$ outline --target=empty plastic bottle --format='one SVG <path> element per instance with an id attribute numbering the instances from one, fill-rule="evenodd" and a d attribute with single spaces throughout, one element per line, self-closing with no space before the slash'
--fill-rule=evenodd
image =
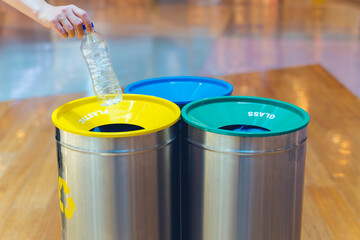
<path id="1" fill-rule="evenodd" d="M 117 103 L 122 100 L 122 90 L 118 79 L 114 71 L 109 57 L 107 45 L 104 39 L 98 34 L 94 31 L 90 33 L 86 31 L 85 25 L 83 25 L 84 33 L 81 44 L 81 50 L 84 57 L 87 63 L 90 73 L 92 80 L 93 88 L 98 101 L 100 105 L 105 106 L 109 106 Z"/>

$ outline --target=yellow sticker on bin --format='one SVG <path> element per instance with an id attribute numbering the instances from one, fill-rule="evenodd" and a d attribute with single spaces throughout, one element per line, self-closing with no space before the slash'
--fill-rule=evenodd
<path id="1" fill-rule="evenodd" d="M 73 201 L 72 197 L 67 197 L 70 192 L 70 188 L 69 188 L 67 183 L 64 179 L 59 176 L 59 184 L 58 189 L 60 205 L 61 212 L 64 213 L 66 218 L 71 219 L 74 213 L 75 207 L 74 201 Z M 66 195 L 64 199 L 66 199 L 67 203 L 68 206 L 65 206 L 61 199 L 61 192 L 62 188 L 65 195 Z"/>
<path id="2" fill-rule="evenodd" d="M 168 128 L 177 122 L 180 117 L 180 110 L 177 105 L 167 100 L 157 97 L 134 94 L 124 94 L 121 102 L 114 105 L 105 107 L 100 105 L 97 101 L 96 97 L 90 97 L 78 99 L 65 104 L 57 108 L 52 115 L 52 121 L 56 127 L 64 131 L 79 135 L 94 137 L 108 137 L 106 138 L 128 137 L 147 134 L 159 131 Z M 134 131 L 110 132 L 94 132 L 89 130 L 101 126 L 111 124 L 127 124 L 141 127 L 142 129 Z"/>

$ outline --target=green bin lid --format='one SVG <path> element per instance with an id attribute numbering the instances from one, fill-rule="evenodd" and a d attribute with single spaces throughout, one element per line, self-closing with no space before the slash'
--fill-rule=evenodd
<path id="1" fill-rule="evenodd" d="M 221 134 L 235 136 L 254 137 L 282 135 L 297 131 L 304 128 L 308 125 L 310 118 L 307 112 L 300 108 L 292 104 L 276 100 L 256 97 L 228 96 L 224 97 L 216 97 L 195 101 L 186 105 L 182 111 L 182 117 L 185 122 L 194 127 L 206 131 Z"/>

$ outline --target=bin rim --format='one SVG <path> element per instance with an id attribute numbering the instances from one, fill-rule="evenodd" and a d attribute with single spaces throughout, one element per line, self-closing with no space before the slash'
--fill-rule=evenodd
<path id="1" fill-rule="evenodd" d="M 223 87 L 225 91 L 219 96 L 226 96 L 231 94 L 233 90 L 233 86 L 230 83 L 223 80 L 214 78 L 197 76 L 170 76 L 166 77 L 162 77 L 152 78 L 142 80 L 132 83 L 125 87 L 124 91 L 125 93 L 136 94 L 136 93 L 132 92 L 137 88 L 156 83 L 160 83 L 181 82 L 192 82 L 207 83 L 215 85 L 218 85 Z M 193 101 L 195 100 L 190 100 L 182 101 L 178 100 L 176 101 L 168 99 L 176 104 L 180 105 L 184 105 Z"/>
<path id="2" fill-rule="evenodd" d="M 203 99 L 192 102 L 188 104 L 182 109 L 181 114 L 183 121 L 192 126 L 201 130 L 224 135 L 244 137 L 269 137 L 283 135 L 298 131 L 304 128 L 309 124 L 310 118 L 309 114 L 303 109 L 293 104 L 274 99 L 258 97 L 250 96 L 225 96 L 221 97 L 215 97 Z M 206 126 L 197 122 L 193 121 L 189 113 L 193 109 L 208 104 L 212 103 L 229 102 L 233 102 L 238 101 L 250 103 L 254 103 L 267 104 L 282 108 L 293 112 L 299 115 L 302 119 L 302 123 L 296 127 L 289 129 L 280 131 L 258 132 L 240 132 L 222 129 Z"/>
<path id="3" fill-rule="evenodd" d="M 72 108 L 81 104 L 93 102 L 97 100 L 95 96 L 86 97 L 74 100 L 64 104 L 55 109 L 52 115 L 52 121 L 55 127 L 66 132 L 78 135 L 90 137 L 111 138 L 133 137 L 136 136 L 144 135 L 160 131 L 170 127 L 178 122 L 181 114 L 180 109 L 176 104 L 168 100 L 157 97 L 145 95 L 135 94 L 123 94 L 123 101 L 132 100 L 137 100 L 146 101 L 155 104 L 159 104 L 167 108 L 174 113 L 171 120 L 169 116 L 169 120 L 166 124 L 160 125 L 157 127 L 132 131 L 116 132 L 95 132 L 87 130 L 80 130 L 73 127 L 68 126 L 60 120 L 60 115 L 68 111 Z M 98 105 L 105 109 L 109 107 L 105 107 Z"/>

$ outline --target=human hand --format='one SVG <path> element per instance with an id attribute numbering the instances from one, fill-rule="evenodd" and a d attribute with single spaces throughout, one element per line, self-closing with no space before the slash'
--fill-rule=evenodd
<path id="1" fill-rule="evenodd" d="M 63 38 L 67 38 L 68 36 L 72 38 L 75 36 L 75 32 L 79 39 L 83 37 L 83 23 L 86 27 L 87 31 L 92 32 L 91 20 L 87 12 L 81 9 L 74 5 L 58 6 L 53 6 L 48 4 L 44 4 L 38 11 L 38 18 L 40 23 L 44 26 L 48 28 L 52 28 L 56 30 Z"/>

